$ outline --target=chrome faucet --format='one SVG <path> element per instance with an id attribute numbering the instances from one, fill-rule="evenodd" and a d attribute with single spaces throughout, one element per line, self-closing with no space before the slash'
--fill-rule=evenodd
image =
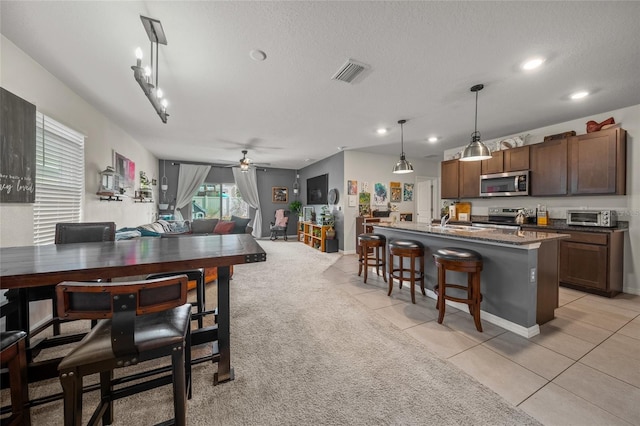
<path id="1" fill-rule="evenodd" d="M 450 219 L 450 215 L 448 214 L 447 214 L 441 218 L 441 227 L 445 227 L 447 223 L 448 223 Z"/>

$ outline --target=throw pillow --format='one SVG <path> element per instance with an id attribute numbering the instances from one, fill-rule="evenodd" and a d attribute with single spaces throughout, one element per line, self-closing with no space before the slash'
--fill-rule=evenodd
<path id="1" fill-rule="evenodd" d="M 246 232 L 246 228 L 251 219 L 249 218 L 243 218 L 232 215 L 231 217 L 231 221 L 235 223 L 235 225 L 233 231 L 234 234 L 243 234 Z"/>
<path id="2" fill-rule="evenodd" d="M 219 221 L 215 227 L 213 231 L 214 234 L 221 234 L 219 235 L 227 234 L 231 234 L 233 231 L 235 224 L 234 222 L 230 221 Z"/>
<path id="3" fill-rule="evenodd" d="M 197 219 L 192 221 L 191 226 L 191 232 L 194 234 L 207 234 L 214 233 L 215 228 L 218 222 L 218 219 Z"/>

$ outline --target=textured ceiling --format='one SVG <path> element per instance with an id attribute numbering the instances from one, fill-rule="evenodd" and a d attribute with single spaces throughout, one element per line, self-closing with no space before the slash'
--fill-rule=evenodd
<path id="1" fill-rule="evenodd" d="M 404 145 L 408 159 L 428 157 L 468 142 L 474 126 L 474 94 L 468 91 L 473 84 L 484 83 L 486 88 L 479 93 L 478 126 L 485 140 L 640 103 L 640 30 L 638 24 L 640 2 L 362 2 L 174 2 L 71 2 L 5 1 L 0 1 L 1 33 L 160 158 L 214 162 L 238 161 L 244 147 L 254 161 L 284 168 L 298 168 L 336 153 L 338 148 L 399 155 L 400 130 L 397 121 L 405 118 Z M 168 123 L 163 125 L 133 78 L 134 51 L 139 45 L 146 54 L 150 46 L 139 15 L 161 20 L 169 45 L 160 47 L 160 84 L 170 102 Z M 330 79 L 348 57 L 372 66 L 354 85 Z M 548 59 L 539 71 L 525 73 L 519 69 L 520 62 L 536 54 Z M 568 100 L 568 95 L 581 88 L 593 94 L 580 102 Z M 248 52 L 259 48 L 268 54 L 265 62 L 252 61 Z M 391 131 L 382 137 L 376 134 L 377 127 L 386 127 Z M 425 141 L 432 134 L 442 139 L 434 144 Z"/>

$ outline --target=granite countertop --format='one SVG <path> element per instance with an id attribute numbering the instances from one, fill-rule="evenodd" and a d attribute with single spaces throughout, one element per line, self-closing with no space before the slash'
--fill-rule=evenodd
<path id="1" fill-rule="evenodd" d="M 395 230 L 402 230 L 453 238 L 461 238 L 469 240 L 514 245 L 525 245 L 570 237 L 566 234 L 541 232 L 536 230 L 511 230 L 487 228 L 479 228 L 467 229 L 471 226 L 447 225 L 444 229 L 438 225 L 430 225 L 425 223 L 407 222 L 399 222 L 391 223 L 381 222 L 372 224 L 374 227 L 387 228 Z"/>
<path id="2" fill-rule="evenodd" d="M 600 233 L 621 232 L 628 231 L 629 226 L 627 221 L 618 221 L 616 227 L 593 227 L 585 226 L 567 225 L 566 220 L 564 219 L 550 219 L 549 225 L 544 226 L 540 226 L 533 222 L 521 225 L 522 228 L 529 230 L 544 231 L 544 230 L 563 231 L 590 232 Z M 483 224 L 481 223 L 495 223 L 488 220 L 487 216 L 472 216 L 472 221 L 450 221 L 449 224 L 460 225 L 470 225 L 473 223 Z"/>

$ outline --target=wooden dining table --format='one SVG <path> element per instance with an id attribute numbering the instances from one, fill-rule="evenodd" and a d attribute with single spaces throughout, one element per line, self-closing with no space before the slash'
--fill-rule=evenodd
<path id="1" fill-rule="evenodd" d="M 214 375 L 214 385 L 234 379 L 230 353 L 230 266 L 235 265 L 266 261 L 266 253 L 250 234 L 232 234 L 227 235 L 192 235 L 176 238 L 142 238 L 120 241 L 13 247 L 0 248 L 0 289 L 27 289 L 32 287 L 49 286 L 65 281 L 91 281 L 99 278 L 103 280 L 138 276 L 156 273 L 215 267 L 218 269 L 217 290 L 218 303 L 216 325 L 195 330 L 192 334 L 192 345 L 213 341 L 213 361 L 217 362 L 217 371 Z M 32 362 L 29 366 L 29 380 L 57 377 L 57 367 L 48 360 L 40 363 Z"/>

